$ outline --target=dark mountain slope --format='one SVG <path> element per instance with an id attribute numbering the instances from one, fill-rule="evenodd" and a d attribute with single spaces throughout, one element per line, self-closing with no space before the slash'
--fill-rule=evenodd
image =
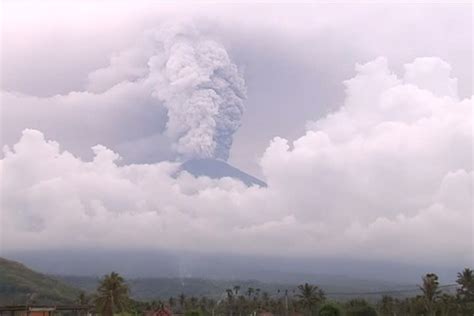
<path id="1" fill-rule="evenodd" d="M 54 304 L 52 303 L 63 304 L 72 303 L 80 295 L 80 290 L 65 284 L 58 280 L 49 276 L 36 272 L 17 262 L 8 260 L 0 257 L 0 304 L 4 305 L 15 304 Z"/>
<path id="2" fill-rule="evenodd" d="M 230 165 L 225 162 L 220 160 L 210 159 L 195 159 L 186 161 L 182 164 L 181 168 L 195 176 L 206 176 L 215 179 L 226 177 L 229 177 L 240 180 L 248 186 L 257 185 L 263 187 L 267 187 L 266 183 Z"/>

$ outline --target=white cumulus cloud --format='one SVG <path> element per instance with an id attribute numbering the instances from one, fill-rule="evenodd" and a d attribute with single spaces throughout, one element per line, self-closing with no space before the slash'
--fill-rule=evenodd
<path id="1" fill-rule="evenodd" d="M 94 159 L 85 160 L 70 154 L 37 130 L 25 130 L 15 146 L 4 149 L 4 158 L 0 163 L 3 241 L 4 247 L 14 249 L 77 247 L 88 246 L 162 248 L 280 254 L 283 248 L 289 254 L 317 256 L 336 255 L 416 262 L 426 260 L 459 264 L 472 262 L 472 185 L 474 175 L 472 165 L 472 99 L 458 99 L 455 78 L 450 78 L 449 65 L 437 58 L 420 58 L 405 66 L 405 75 L 398 76 L 390 70 L 386 59 L 379 58 L 366 64 L 357 65 L 355 78 L 345 81 L 346 95 L 344 103 L 338 110 L 308 124 L 306 133 L 292 142 L 278 137 L 272 140 L 259 162 L 269 187 L 248 187 L 236 180 L 225 178 L 216 181 L 205 177 L 196 178 L 185 172 L 180 172 L 176 163 L 166 162 L 148 164 L 120 165 L 118 154 L 102 146 L 93 147 Z"/>

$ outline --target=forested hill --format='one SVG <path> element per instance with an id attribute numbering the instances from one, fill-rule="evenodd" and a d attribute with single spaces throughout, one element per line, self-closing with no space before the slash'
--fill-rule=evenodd
<path id="1" fill-rule="evenodd" d="M 100 276 L 54 276 L 38 273 L 17 262 L 0 258 L 0 304 L 55 303 L 71 303 L 77 299 L 81 291 L 91 294 L 95 292 L 100 281 Z M 166 299 L 172 296 L 176 297 L 182 293 L 189 297 L 209 297 L 217 300 L 225 298 L 227 289 L 239 286 L 243 295 L 248 288 L 259 289 L 260 293 L 265 293 L 272 298 L 282 297 L 287 290 L 290 297 L 294 294 L 299 283 L 291 282 L 265 282 L 254 280 L 233 280 L 198 278 L 171 278 L 155 277 L 153 278 L 126 278 L 126 282 L 130 289 L 131 296 L 135 299 L 143 301 L 161 299 Z M 382 293 L 377 295 L 378 290 L 396 296 L 406 296 L 418 294 L 418 287 L 414 285 L 399 284 L 377 280 L 364 280 L 341 276 L 314 276 L 307 275 L 308 282 L 316 283 L 321 288 L 332 298 L 345 300 L 354 297 L 364 297 L 370 300 L 380 298 Z M 282 280 L 286 278 L 282 274 Z"/>
<path id="2" fill-rule="evenodd" d="M 0 305 L 27 304 L 65 304 L 74 302 L 78 297 L 81 291 L 55 278 L 36 272 L 17 262 L 5 259 L 0 257 Z"/>

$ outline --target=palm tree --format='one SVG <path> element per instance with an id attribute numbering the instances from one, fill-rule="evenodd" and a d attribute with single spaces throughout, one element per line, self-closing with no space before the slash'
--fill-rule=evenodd
<path id="1" fill-rule="evenodd" d="M 306 283 L 303 285 L 298 286 L 299 293 L 295 296 L 298 298 L 299 302 L 304 309 L 312 315 L 314 308 L 321 302 L 325 300 L 325 295 L 323 291 L 316 286 Z"/>
<path id="2" fill-rule="evenodd" d="M 270 296 L 268 292 L 264 291 L 261 296 L 261 300 L 259 304 L 259 309 L 264 309 L 262 310 L 268 311 L 270 306 Z"/>
<path id="3" fill-rule="evenodd" d="M 89 301 L 89 299 L 85 293 L 86 292 L 81 292 L 78 297 L 77 302 L 80 305 L 88 305 Z"/>
<path id="4" fill-rule="evenodd" d="M 387 316 L 391 316 L 395 315 L 394 308 L 394 298 L 388 295 L 384 295 L 381 300 L 379 308 L 382 315 Z"/>
<path id="5" fill-rule="evenodd" d="M 184 313 L 186 298 L 185 294 L 183 293 L 181 293 L 178 297 L 179 303 L 183 313 Z"/>
<path id="6" fill-rule="evenodd" d="M 232 302 L 234 298 L 234 291 L 231 289 L 226 289 L 227 299 L 230 302 Z"/>
<path id="7" fill-rule="evenodd" d="M 124 311 L 126 306 L 129 301 L 128 295 L 129 291 L 127 286 L 123 278 L 116 272 L 112 272 L 110 275 L 106 275 L 102 280 L 97 290 L 96 306 L 101 314 L 107 316 L 113 316 L 114 312 L 118 311 L 120 312 Z"/>
<path id="8" fill-rule="evenodd" d="M 234 315 L 233 314 L 235 302 L 235 298 L 236 294 L 233 289 L 226 289 L 227 297 L 227 306 L 229 313 L 230 316 Z"/>
<path id="9" fill-rule="evenodd" d="M 245 309 L 247 305 L 247 301 L 244 295 L 239 295 L 237 299 L 237 309 L 239 316 L 241 316 Z"/>
<path id="10" fill-rule="evenodd" d="M 233 287 L 234 292 L 236 296 L 238 295 L 240 290 L 240 286 L 237 285 Z"/>
<path id="11" fill-rule="evenodd" d="M 460 286 L 457 290 L 457 298 L 462 309 L 463 315 L 472 315 L 474 312 L 474 271 L 466 267 L 463 271 L 458 273 L 457 276 L 458 277 L 456 281 Z"/>
<path id="12" fill-rule="evenodd" d="M 251 287 L 249 287 L 246 292 L 246 293 L 247 294 L 249 301 L 251 297 L 255 290 Z"/>
<path id="13" fill-rule="evenodd" d="M 460 287 L 457 291 L 458 295 L 462 297 L 464 299 L 468 301 L 474 301 L 474 272 L 472 269 L 466 268 L 463 271 L 458 273 L 457 276 L 458 277 L 456 281 L 460 286 Z"/>
<path id="14" fill-rule="evenodd" d="M 174 297 L 169 297 L 168 302 L 168 304 L 171 310 L 173 311 L 175 306 L 176 306 L 176 301 Z"/>
<path id="15" fill-rule="evenodd" d="M 198 298 L 193 296 L 192 296 L 189 301 L 191 308 L 191 309 L 195 309 L 197 305 L 198 301 Z"/>
<path id="16" fill-rule="evenodd" d="M 89 303 L 90 298 L 83 292 L 81 292 L 78 297 L 77 302 L 79 305 L 84 306 L 88 305 Z M 84 311 L 79 312 L 80 315 L 84 315 L 87 313 Z"/>
<path id="17" fill-rule="evenodd" d="M 439 296 L 441 292 L 439 289 L 439 285 L 438 276 L 433 273 L 428 273 L 422 278 L 423 284 L 419 287 L 423 294 L 424 302 L 426 308 L 429 316 L 434 315 L 435 312 L 434 307 L 435 303 Z"/>

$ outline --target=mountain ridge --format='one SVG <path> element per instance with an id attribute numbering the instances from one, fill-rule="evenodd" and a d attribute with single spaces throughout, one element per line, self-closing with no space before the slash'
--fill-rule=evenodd
<path id="1" fill-rule="evenodd" d="M 197 177 L 200 176 L 206 176 L 213 179 L 218 179 L 228 177 L 239 180 L 248 186 L 256 185 L 262 187 L 266 187 L 267 185 L 265 182 L 249 174 L 244 172 L 239 169 L 232 166 L 226 162 L 221 160 L 213 159 L 192 159 L 182 163 L 180 169 L 184 170 Z"/>
<path id="2" fill-rule="evenodd" d="M 61 304 L 72 303 L 78 297 L 81 291 L 69 285 L 65 284 L 59 280 L 48 275 L 40 273 L 29 268 L 21 263 L 0 257 L 0 304 L 7 305 L 37 303 L 63 303 Z"/>
<path id="3" fill-rule="evenodd" d="M 265 281 L 254 279 L 215 279 L 200 277 L 125 277 L 127 283 L 130 287 L 132 298 L 145 301 L 175 297 L 183 293 L 187 296 L 220 298 L 225 297 L 226 289 L 232 288 L 236 285 L 240 286 L 242 290 L 249 288 L 260 289 L 262 293 L 267 292 L 270 297 L 278 298 L 287 290 L 290 295 L 296 293 L 298 285 L 306 282 L 316 284 L 326 292 L 330 298 L 344 299 L 362 296 L 368 292 L 381 291 L 393 291 L 394 295 L 398 295 L 397 290 L 403 287 L 417 290 L 416 285 L 377 280 L 360 279 L 341 275 L 323 275 L 299 273 L 289 276 L 285 272 L 266 270 L 267 274 L 271 275 L 274 281 Z M 40 303 L 72 303 L 82 291 L 92 294 L 97 288 L 102 276 L 84 276 L 43 274 L 32 270 L 18 262 L 0 258 L 0 304 L 24 304 L 31 302 L 31 298 Z M 368 295 L 366 299 L 373 299 L 378 296 Z M 354 295 L 346 296 L 347 291 Z M 278 276 L 279 281 L 275 281 Z M 30 295 L 34 293 L 34 298 Z"/>

